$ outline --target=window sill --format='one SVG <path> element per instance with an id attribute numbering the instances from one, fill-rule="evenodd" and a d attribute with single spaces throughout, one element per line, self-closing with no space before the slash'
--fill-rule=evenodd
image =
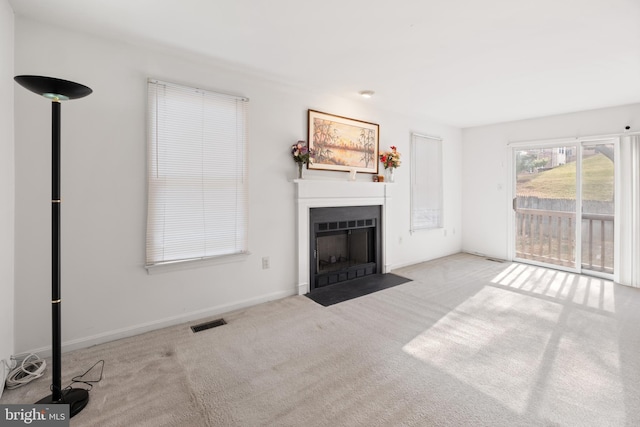
<path id="1" fill-rule="evenodd" d="M 170 272 L 218 265 L 237 262 L 244 262 L 249 256 L 251 252 L 244 252 L 244 253 L 204 258 L 186 260 L 167 262 L 145 266 L 148 274 L 158 274 Z"/>

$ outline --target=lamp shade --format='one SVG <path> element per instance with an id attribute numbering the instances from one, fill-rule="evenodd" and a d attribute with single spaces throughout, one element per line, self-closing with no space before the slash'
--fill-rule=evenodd
<path id="1" fill-rule="evenodd" d="M 92 93 L 92 89 L 81 84 L 66 80 L 51 77 L 28 75 L 14 76 L 14 80 L 22 86 L 31 91 L 37 94 L 53 100 L 68 100 L 82 98 Z"/>

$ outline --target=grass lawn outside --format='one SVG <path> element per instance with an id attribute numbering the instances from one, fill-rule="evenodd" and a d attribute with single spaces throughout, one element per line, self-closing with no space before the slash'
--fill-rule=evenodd
<path id="1" fill-rule="evenodd" d="M 554 199 L 575 199 L 576 193 L 576 162 L 571 162 L 546 171 L 531 174 L 525 173 L 517 176 L 517 197 L 534 197 Z M 614 166 L 612 161 L 602 154 L 597 154 L 583 159 L 583 200 L 590 200 L 608 202 L 613 202 L 614 188 Z"/>

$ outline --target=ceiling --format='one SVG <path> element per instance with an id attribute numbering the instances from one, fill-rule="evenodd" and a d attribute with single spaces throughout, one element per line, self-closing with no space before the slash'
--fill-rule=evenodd
<path id="1" fill-rule="evenodd" d="M 274 79 L 316 88 L 339 96 L 356 98 L 361 90 L 374 90 L 376 95 L 367 101 L 380 108 L 427 117 L 459 128 L 640 102 L 640 0 L 217 0 L 111 0 L 107 1 L 67 0 L 9 0 L 16 15 L 106 37 L 144 45 L 183 50 Z"/>

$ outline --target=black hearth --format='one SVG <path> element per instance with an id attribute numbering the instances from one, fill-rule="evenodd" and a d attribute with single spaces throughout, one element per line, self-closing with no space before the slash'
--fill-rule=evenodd
<path id="1" fill-rule="evenodd" d="M 369 275 L 381 273 L 381 229 L 380 225 L 381 213 L 381 206 L 356 206 L 348 207 L 312 208 L 310 214 L 310 291 L 329 285 L 362 277 Z"/>

